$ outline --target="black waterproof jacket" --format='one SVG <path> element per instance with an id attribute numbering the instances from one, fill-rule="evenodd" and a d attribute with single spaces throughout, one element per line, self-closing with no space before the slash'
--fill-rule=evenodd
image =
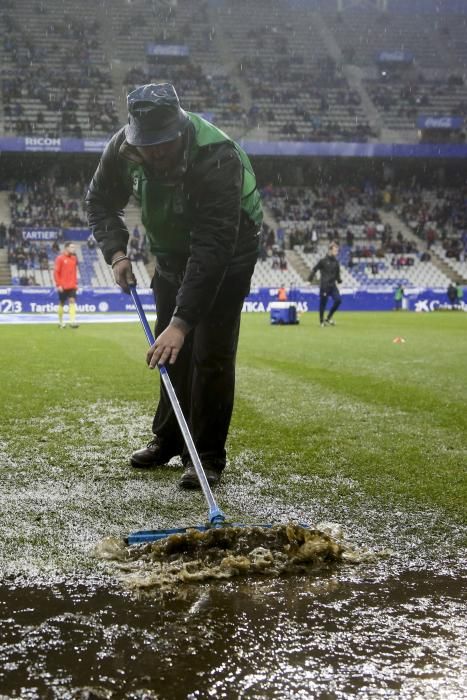
<path id="1" fill-rule="evenodd" d="M 177 305 L 174 315 L 180 318 L 189 326 L 194 326 L 208 310 L 224 278 L 243 270 L 253 269 L 258 249 L 258 227 L 241 208 L 243 166 L 233 144 L 228 141 L 201 147 L 193 161 L 187 160 L 184 169 L 178 174 L 177 185 L 181 188 L 189 210 L 189 248 L 184 256 L 169 250 L 156 256 L 156 268 L 159 273 L 178 286 Z M 115 252 L 127 250 L 129 234 L 123 218 L 125 208 L 132 193 L 133 185 L 128 166 L 131 161 L 142 162 L 137 150 L 126 143 L 123 127 L 108 143 L 89 187 L 86 199 L 89 224 L 108 264 Z M 146 172 L 148 179 L 153 176 Z"/>
<path id="2" fill-rule="evenodd" d="M 324 258 L 320 259 L 311 271 L 309 278 L 309 282 L 311 282 L 318 271 L 320 272 L 320 289 L 324 291 L 329 291 L 337 283 L 341 283 L 340 270 L 340 266 L 338 261 L 335 256 L 327 255 Z"/>

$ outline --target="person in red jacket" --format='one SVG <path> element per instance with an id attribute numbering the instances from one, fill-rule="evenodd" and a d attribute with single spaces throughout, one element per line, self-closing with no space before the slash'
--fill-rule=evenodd
<path id="1" fill-rule="evenodd" d="M 72 242 L 65 243 L 64 252 L 56 257 L 54 265 L 54 277 L 57 290 L 59 296 L 58 315 L 60 328 L 65 328 L 64 317 L 64 305 L 68 300 L 69 306 L 70 328 L 77 328 L 76 317 L 76 296 L 78 284 L 77 281 L 77 270 L 78 264 L 75 252 L 75 247 Z"/>

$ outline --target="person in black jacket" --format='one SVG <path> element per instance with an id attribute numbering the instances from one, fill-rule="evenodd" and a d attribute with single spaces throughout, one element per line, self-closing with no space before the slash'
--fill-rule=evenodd
<path id="1" fill-rule="evenodd" d="M 447 296 L 452 309 L 456 308 L 457 300 L 457 290 L 456 285 L 451 282 L 448 287 L 447 290 Z"/>
<path id="2" fill-rule="evenodd" d="M 234 401 L 235 364 L 241 313 L 244 299 L 248 292 L 257 257 L 259 231 L 262 220 L 261 202 L 252 168 L 244 151 L 224 133 L 200 117 L 182 109 L 173 84 L 143 85 L 128 95 L 129 123 L 114 135 L 106 147 L 86 196 L 89 224 L 106 260 L 112 267 L 116 283 L 126 292 L 135 281 L 127 251 L 129 235 L 123 219 L 123 211 L 132 193 L 140 204 L 142 220 L 155 261 L 155 273 L 152 282 L 157 312 L 155 342 L 147 353 L 147 366 L 166 365 L 210 485 L 217 485 L 226 463 L 225 447 Z M 199 488 L 199 483 L 163 384 L 152 427 L 153 438 L 146 447 L 133 453 L 130 460 L 133 467 L 146 468 L 164 465 L 174 456 L 180 455 L 185 469 L 179 483 L 182 488 Z"/>
<path id="3" fill-rule="evenodd" d="M 334 241 L 329 244 L 327 255 L 318 261 L 311 271 L 309 278 L 309 282 L 311 283 L 316 273 L 320 271 L 320 298 L 319 311 L 320 327 L 336 325 L 332 317 L 341 304 L 341 297 L 336 283 L 341 283 L 340 266 L 337 257 L 339 250 L 339 245 Z M 325 319 L 324 314 L 329 297 L 333 299 L 333 303 Z"/>

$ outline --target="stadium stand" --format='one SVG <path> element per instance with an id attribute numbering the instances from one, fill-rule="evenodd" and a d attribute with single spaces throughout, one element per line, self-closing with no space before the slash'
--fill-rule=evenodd
<path id="1" fill-rule="evenodd" d="M 309 271 L 325 253 L 330 240 L 337 240 L 341 243 L 340 257 L 343 285 L 350 288 L 403 285 L 418 286 L 446 286 L 451 278 L 419 252 L 416 238 L 400 219 L 400 228 L 404 228 L 406 239 L 399 229 L 395 235 L 391 227 L 395 221 L 383 205 L 385 190 L 372 188 L 360 190 L 354 186 L 350 187 L 308 189 L 300 188 L 283 188 L 269 190 L 265 205 L 277 220 L 279 229 L 283 229 L 287 247 L 294 248 Z M 312 240 L 313 231 L 317 232 L 316 245 Z"/>
<path id="2" fill-rule="evenodd" d="M 186 108 L 206 114 L 221 127 L 232 130 L 234 137 L 252 130 L 271 140 L 306 141 L 375 141 L 381 138 L 381 127 L 417 136 L 417 117 L 427 112 L 439 116 L 465 116 L 467 92 L 462 75 L 466 51 L 463 37 L 466 15 L 406 14 L 382 12 L 374 2 L 347 3 L 340 13 L 335 2 L 313 3 L 261 0 L 251 3 L 241 0 L 208 3 L 203 0 L 118 0 L 98 6 L 87 0 L 77 5 L 69 0 L 31 3 L 21 0 L 3 3 L 0 47 L 4 133 L 29 135 L 108 136 L 124 117 L 124 94 L 141 81 L 176 81 Z M 382 66 L 375 58 L 381 52 L 411 54 L 411 61 Z"/>
<path id="3" fill-rule="evenodd" d="M 78 12 L 76 4 L 70 0 L 49 0 L 45 3 L 32 3 L 25 0 L 15 0 L 14 5 L 4 8 L 0 32 L 0 49 L 4 132 L 19 135 L 75 136 L 108 135 L 118 124 L 110 67 L 103 54 L 99 23 L 94 19 L 95 13 L 88 11 L 96 6 L 87 0 L 81 3 Z"/>
<path id="4" fill-rule="evenodd" d="M 368 80 L 365 83 L 374 103 L 379 110 L 385 126 L 394 130 L 408 130 L 417 128 L 417 119 L 428 113 L 440 117 L 458 116 L 464 119 L 467 115 L 467 89 L 461 76 L 452 75 L 449 79 L 428 80 L 421 74 L 414 73 L 410 75 L 385 80 L 380 78 L 372 81 Z"/>
<path id="5" fill-rule="evenodd" d="M 343 54 L 346 63 L 362 66 L 374 66 L 376 54 L 385 51 L 410 50 L 416 57 L 417 63 L 423 68 L 451 68 L 451 62 L 440 28 L 440 17 L 435 14 L 407 14 L 385 13 L 368 3 L 350 5 L 342 12 L 329 12 L 324 4 L 322 9 L 327 25 L 332 32 Z"/>
<path id="6" fill-rule="evenodd" d="M 243 108 L 239 91 L 220 58 L 216 31 L 210 21 L 207 4 L 199 0 L 180 2 L 176 4 L 136 0 L 131 3 L 115 2 L 112 13 L 112 25 L 116 38 L 116 55 L 126 68 L 124 83 L 128 92 L 140 83 L 172 81 L 183 98 L 183 105 L 187 110 L 204 114 L 227 129 L 237 129 Z M 160 55 L 148 56 L 148 48 L 151 44 Z M 175 56 L 163 54 L 164 49 L 175 51 Z M 181 54 L 186 49 L 186 55 L 176 56 L 177 49 Z"/>
<path id="7" fill-rule="evenodd" d="M 59 253 L 64 231 L 75 228 L 82 229 L 87 227 L 87 219 L 83 208 L 85 184 L 81 181 L 65 185 L 61 184 L 51 176 L 34 182 L 34 184 L 18 183 L 15 189 L 4 198 L 3 222 L 8 222 L 6 237 L 7 254 L 10 271 L 10 283 L 23 285 L 54 286 L 53 275 L 53 265 L 55 257 Z M 76 253 L 79 261 L 78 278 L 81 285 L 98 287 L 114 285 L 113 277 L 102 256 L 93 243 L 91 238 L 86 243 L 76 242 Z M 133 235 L 130 240 L 131 255 L 138 284 L 149 288 L 150 276 L 145 264 L 149 261 L 145 237 L 135 244 Z M 24 228 L 29 229 L 40 228 L 60 231 L 58 239 L 51 242 L 39 242 L 22 237 L 22 233 Z M 136 205 L 132 202 L 126 209 L 126 220 L 130 231 L 133 231 L 139 219 Z"/>
<path id="8" fill-rule="evenodd" d="M 319 22 L 313 21 L 313 14 L 300 7 L 291 8 L 287 2 L 270 3 L 265 0 L 248 4 L 244 1 L 221 3 L 217 11 L 217 20 L 220 27 L 229 27 L 223 33 L 225 43 L 237 63 L 237 72 L 247 86 L 250 94 L 248 117 L 249 127 L 267 129 L 268 139 L 321 141 L 334 140 L 366 140 L 372 133 L 359 96 L 350 86 L 330 54 L 322 37 L 322 28 Z M 245 21 L 246 13 L 248 17 L 247 27 Z"/>
<path id="9" fill-rule="evenodd" d="M 428 115 L 461 122 L 462 127 L 436 131 L 436 139 L 461 143 L 465 140 L 464 120 L 467 115 L 467 90 L 465 78 L 467 12 L 461 11 L 461 3 L 449 2 L 450 12 L 423 0 L 411 9 L 398 0 L 309 0 L 221 0 L 105 0 L 97 6 L 89 0 L 77 4 L 69 0 L 0 0 L 0 54 L 1 60 L 0 129 L 4 136 L 107 137 L 126 120 L 125 94 L 141 82 L 170 80 L 176 85 L 184 108 L 203 114 L 236 138 L 243 136 L 261 141 L 415 143 L 434 136 L 420 131 L 419 118 Z M 302 285 L 331 238 L 340 240 L 344 285 L 350 287 L 402 284 L 444 286 L 450 281 L 467 282 L 465 257 L 467 239 L 463 188 L 384 187 L 382 176 L 355 178 L 353 187 L 323 183 L 313 168 L 298 178 L 306 187 L 263 187 L 266 221 L 261 237 L 253 286 Z M 33 189 L 20 179 L 4 184 L 0 222 L 5 224 L 5 249 L 12 281 L 49 285 L 56 247 L 49 242 L 26 244 L 20 235 L 23 227 L 86 228 L 82 199 L 87 177 L 61 179 L 49 164 Z M 81 284 L 96 286 L 113 284 L 111 274 L 97 251 L 84 242 L 78 242 Z M 130 249 L 141 284 L 149 285 L 150 258 L 143 231 L 131 239 Z M 139 216 L 133 202 L 125 212 L 130 233 L 138 229 Z M 302 170 L 299 162 L 288 171 Z"/>
<path id="10" fill-rule="evenodd" d="M 412 193 L 406 190 L 391 192 L 393 207 L 389 210 L 384 201 L 387 190 L 373 187 L 328 187 L 313 188 L 265 188 L 263 197 L 267 223 L 263 225 L 259 248 L 259 259 L 252 282 L 253 286 L 301 286 L 306 282 L 311 269 L 325 252 L 330 239 L 340 242 L 343 285 L 350 288 L 369 287 L 381 285 L 446 286 L 452 279 L 462 281 L 465 277 L 465 250 L 467 236 L 459 208 L 463 201 L 462 194 L 452 188 L 436 191 L 418 189 Z M 52 271 L 54 258 L 59 249 L 59 242 L 43 243 L 24 241 L 21 236 L 22 228 L 38 226 L 66 230 L 70 227 L 87 227 L 82 201 L 83 182 L 60 186 L 51 178 L 46 178 L 31 189 L 21 182 L 4 202 L 8 204 L 8 211 L 4 210 L 3 221 L 8 223 L 6 238 L 12 281 L 21 284 L 53 285 Z M 131 235 L 129 249 L 139 282 L 146 287 L 150 284 L 150 256 L 136 203 L 131 201 L 126 210 L 126 222 Z M 80 266 L 81 284 L 93 286 L 113 285 L 112 274 L 95 246 L 90 242 L 76 244 Z M 433 231 L 433 241 L 427 233 Z"/>

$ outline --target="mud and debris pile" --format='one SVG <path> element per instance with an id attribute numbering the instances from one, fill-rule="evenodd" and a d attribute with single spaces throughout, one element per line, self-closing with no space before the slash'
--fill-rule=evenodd
<path id="1" fill-rule="evenodd" d="M 211 529 L 204 532 L 189 528 L 185 533 L 172 535 L 156 542 L 127 547 L 122 539 L 106 538 L 96 548 L 96 555 L 113 563 L 113 568 L 126 587 L 136 590 L 169 589 L 183 583 L 198 583 L 210 580 L 228 579 L 241 576 L 278 576 L 286 574 L 304 574 L 333 567 L 340 562 L 355 560 L 355 554 L 342 539 L 317 528 L 307 528 L 294 523 L 267 528 L 250 526 L 233 526 Z"/>

